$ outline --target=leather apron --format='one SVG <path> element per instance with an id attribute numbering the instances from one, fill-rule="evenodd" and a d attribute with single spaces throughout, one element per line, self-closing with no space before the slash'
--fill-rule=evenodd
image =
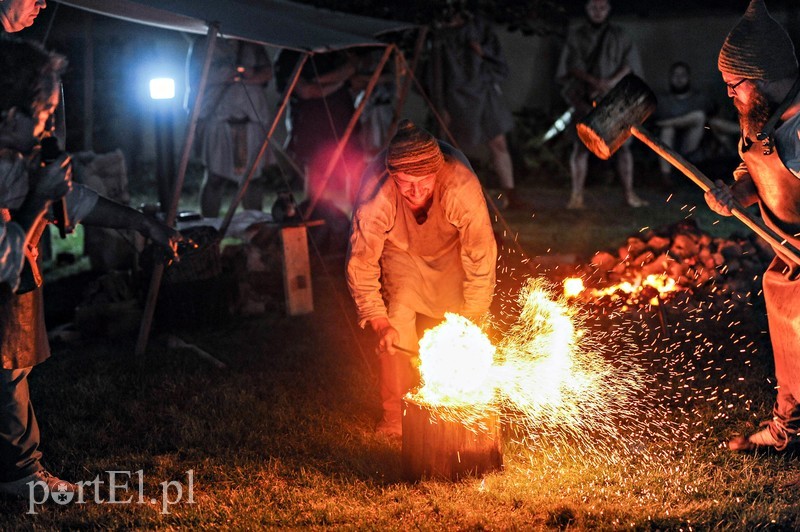
<path id="1" fill-rule="evenodd" d="M 25 254 L 26 263 L 21 276 L 20 288 L 17 293 L 12 292 L 7 285 L 0 286 L 0 362 L 3 369 L 19 369 L 33 366 L 47 359 L 50 355 L 50 351 L 44 317 L 44 308 L 41 285 L 42 279 L 38 263 L 38 243 L 47 224 L 47 220 L 41 220 Z M 2 209 L 0 215 L 5 222 L 10 220 L 9 211 Z"/>
<path id="2" fill-rule="evenodd" d="M 778 390 L 775 414 L 783 420 L 797 418 L 800 411 L 800 335 L 800 267 L 782 254 L 780 249 L 774 249 L 777 255 L 763 276 L 763 286 L 774 358 Z M 779 182 L 799 189 L 793 194 L 788 194 L 783 197 L 800 197 L 800 179 L 789 171 L 782 162 L 776 149 L 763 151 L 760 145 L 756 144 L 749 150 L 740 153 L 756 183 Z M 800 248 L 800 238 L 793 236 L 800 230 L 800 226 L 791 220 L 780 220 L 762 200 L 758 202 L 764 222 L 796 248 Z M 759 189 L 759 197 L 766 196 Z"/>

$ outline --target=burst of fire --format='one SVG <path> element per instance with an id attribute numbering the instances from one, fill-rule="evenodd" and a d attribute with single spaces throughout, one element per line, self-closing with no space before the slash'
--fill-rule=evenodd
<path id="1" fill-rule="evenodd" d="M 466 318 L 449 312 L 445 317 L 445 321 L 436 327 L 427 331 L 420 341 L 420 371 L 422 386 L 416 394 L 417 398 L 427 404 L 445 404 L 457 407 L 488 404 L 494 398 L 494 389 L 489 380 L 496 349 L 479 327 Z"/>
<path id="2" fill-rule="evenodd" d="M 565 299 L 552 296 L 544 281 L 530 279 L 520 295 L 520 315 L 495 348 L 479 327 L 459 315 L 448 315 L 442 324 L 426 332 L 420 343 L 420 367 L 422 386 L 409 397 L 467 425 L 493 412 L 512 424 L 523 442 L 543 437 L 584 441 L 596 449 L 603 446 L 597 442 L 621 441 L 620 430 L 638 427 L 642 430 L 647 416 L 634 398 L 641 395 L 651 379 L 621 354 L 605 352 L 583 327 L 577 313 Z"/>

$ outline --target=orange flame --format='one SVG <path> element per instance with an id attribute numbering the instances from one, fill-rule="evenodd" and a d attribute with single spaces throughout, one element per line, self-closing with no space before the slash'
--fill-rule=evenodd
<path id="1" fill-rule="evenodd" d="M 647 287 L 655 289 L 660 296 L 678 291 L 676 280 L 665 274 L 651 274 L 643 279 L 639 277 L 631 281 L 625 281 L 602 288 L 586 289 L 581 278 L 568 278 L 563 281 L 563 290 L 564 296 L 571 299 L 583 296 L 597 299 L 607 296 L 618 298 L 620 293 L 629 295 L 626 299 L 630 302 Z"/>

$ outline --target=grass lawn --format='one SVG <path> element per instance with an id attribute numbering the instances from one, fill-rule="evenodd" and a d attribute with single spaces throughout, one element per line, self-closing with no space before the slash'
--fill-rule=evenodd
<path id="1" fill-rule="evenodd" d="M 687 308 L 671 308 L 669 336 L 650 315 L 622 318 L 587 315 L 586 324 L 608 350 L 645 369 L 648 376 L 629 405 L 643 422 L 575 438 L 572 427 L 544 426 L 521 445 L 506 426 L 503 471 L 456 482 L 403 480 L 399 442 L 373 433 L 379 412 L 376 362 L 370 334 L 356 329 L 352 304 L 343 282 L 340 256 L 313 261 L 315 313 L 302 317 L 286 318 L 280 292 L 267 302 L 267 313 L 254 317 L 229 319 L 202 330 L 179 332 L 180 337 L 223 360 L 231 369 L 219 370 L 185 350 L 168 350 L 162 336 L 155 335 L 143 360 L 132 359 L 134 339 L 93 339 L 76 346 L 57 346 L 53 357 L 33 371 L 31 389 L 42 432 L 44 463 L 55 473 L 73 481 L 99 479 L 106 483 L 88 495 L 86 504 L 45 504 L 30 510 L 27 501 L 0 501 L 0 528 L 206 529 L 327 528 L 398 530 L 419 529 L 792 530 L 800 529 L 800 465 L 794 452 L 733 455 L 722 445 L 732 434 L 751 430 L 769 413 L 774 396 L 771 357 L 762 304 L 755 296 L 749 305 L 722 314 Z M 566 188 L 524 189 L 534 212 L 508 212 L 506 241 L 516 241 L 529 256 L 570 255 L 585 261 L 595 250 L 616 249 L 631 234 L 693 216 L 704 230 L 720 235 L 746 231 L 736 221 L 715 222 L 696 191 L 685 189 L 671 197 L 654 189 L 642 190 L 652 208 L 635 210 L 624 206 L 618 187 L 591 187 L 585 212 L 564 211 Z M 510 287 L 528 276 L 514 244 L 502 249 L 504 286 Z M 117 475 L 116 500 L 133 499 L 129 504 L 95 503 L 92 496 L 109 501 L 109 471 L 133 472 L 132 478 Z M 182 499 L 163 510 L 162 489 L 175 502 L 180 481 Z M 141 476 L 143 488 L 141 503 L 137 484 Z"/>

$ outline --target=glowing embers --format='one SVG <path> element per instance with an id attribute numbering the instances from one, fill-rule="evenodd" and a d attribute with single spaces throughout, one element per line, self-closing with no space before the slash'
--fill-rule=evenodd
<path id="1" fill-rule="evenodd" d="M 563 288 L 564 296 L 570 299 L 575 298 L 586 300 L 592 300 L 607 297 L 614 301 L 622 301 L 628 304 L 639 304 L 643 303 L 658 304 L 659 299 L 668 299 L 670 294 L 682 289 L 673 278 L 665 274 L 650 274 L 643 278 L 639 277 L 629 281 L 625 281 L 600 288 L 585 288 L 582 278 L 568 278 L 563 281 Z"/>

